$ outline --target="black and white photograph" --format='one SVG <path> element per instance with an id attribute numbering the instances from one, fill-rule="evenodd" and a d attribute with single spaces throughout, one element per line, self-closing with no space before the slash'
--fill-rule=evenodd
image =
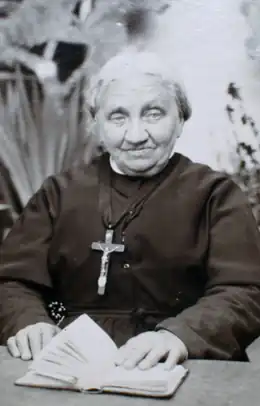
<path id="1" fill-rule="evenodd" d="M 260 340 L 260 0 L 0 0 L 0 406 L 36 405 L 92 406 L 144 406 L 167 403 L 171 406 L 246 406 L 259 406 Z"/>

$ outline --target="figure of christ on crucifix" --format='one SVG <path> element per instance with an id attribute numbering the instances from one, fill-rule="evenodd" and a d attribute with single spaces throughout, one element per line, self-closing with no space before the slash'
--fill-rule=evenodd
<path id="1" fill-rule="evenodd" d="M 102 251 L 103 253 L 101 258 L 101 262 L 100 275 L 98 281 L 98 294 L 100 295 L 104 295 L 107 281 L 107 277 L 109 269 L 110 257 L 111 253 L 114 252 L 124 252 L 125 248 L 126 247 L 122 244 L 114 244 L 113 242 L 113 238 L 114 230 L 110 229 L 107 229 L 105 235 L 105 242 L 93 242 L 91 246 L 92 249 L 95 250 Z"/>

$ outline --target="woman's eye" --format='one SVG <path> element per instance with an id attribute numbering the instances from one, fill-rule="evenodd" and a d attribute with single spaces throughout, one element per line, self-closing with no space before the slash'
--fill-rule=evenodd
<path id="1" fill-rule="evenodd" d="M 121 114 L 112 114 L 110 117 L 110 121 L 120 124 L 124 122 L 125 118 L 125 116 Z"/>
<path id="2" fill-rule="evenodd" d="M 162 111 L 157 109 L 153 109 L 148 111 L 147 111 L 145 115 L 145 117 L 149 118 L 150 119 L 155 120 L 159 119 L 164 115 Z"/>

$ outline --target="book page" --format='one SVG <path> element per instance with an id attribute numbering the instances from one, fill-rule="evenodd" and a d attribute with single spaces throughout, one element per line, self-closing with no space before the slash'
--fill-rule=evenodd
<path id="1" fill-rule="evenodd" d="M 35 360 L 31 364 L 29 369 L 42 376 L 50 378 L 57 378 L 57 376 L 62 376 L 67 379 L 74 379 L 77 381 L 79 377 L 84 376 L 86 383 L 93 375 L 93 370 L 102 370 L 113 367 L 115 355 L 117 348 L 112 339 L 87 315 L 82 315 L 53 338 L 51 342 L 43 349 Z"/>
<path id="2" fill-rule="evenodd" d="M 159 364 L 148 370 L 140 370 L 138 367 L 131 370 L 127 370 L 121 367 L 116 367 L 112 369 L 105 379 L 102 388 L 105 391 L 117 391 L 118 388 L 123 390 L 127 393 L 129 388 L 129 393 L 137 392 L 138 393 L 156 394 L 167 395 L 174 392 L 188 373 L 187 369 L 180 365 L 177 365 L 174 369 L 167 371 L 163 369 L 163 364 Z"/>
<path id="3" fill-rule="evenodd" d="M 79 359 L 90 362 L 90 361 L 101 362 L 105 359 L 109 358 L 109 359 L 113 358 L 117 350 L 116 345 L 106 332 L 86 314 L 83 314 L 54 337 L 48 345 L 42 350 L 37 358 L 32 362 L 31 367 L 34 368 L 39 360 L 44 357 L 47 353 L 54 352 L 65 343 L 68 344 L 67 352 L 69 352 L 69 345 L 71 350 L 71 355 Z"/>
<path id="4" fill-rule="evenodd" d="M 76 390 L 75 386 L 75 382 L 74 379 L 68 379 L 61 376 L 60 375 L 50 378 L 48 376 L 44 376 L 36 374 L 35 371 L 28 371 L 24 376 L 20 378 L 15 381 L 15 385 L 19 386 L 36 387 L 40 388 L 61 389 Z"/>

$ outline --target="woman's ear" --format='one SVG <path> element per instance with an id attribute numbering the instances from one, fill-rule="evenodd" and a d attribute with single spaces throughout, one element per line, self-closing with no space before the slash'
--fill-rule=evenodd
<path id="1" fill-rule="evenodd" d="M 176 139 L 179 139 L 181 136 L 183 129 L 185 121 L 183 117 L 180 117 L 179 122 L 177 126 L 177 127 L 176 131 L 178 132 L 177 135 Z"/>
<path id="2" fill-rule="evenodd" d="M 192 114 L 192 110 L 191 105 L 186 94 L 186 93 L 182 87 L 177 82 L 175 85 L 176 99 L 176 101 L 178 106 L 180 118 L 183 119 L 184 123 L 186 121 L 188 121 Z"/>

